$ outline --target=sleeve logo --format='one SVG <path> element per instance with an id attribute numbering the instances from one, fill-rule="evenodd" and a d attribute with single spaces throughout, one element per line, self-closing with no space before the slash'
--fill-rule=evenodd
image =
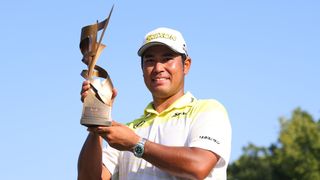
<path id="1" fill-rule="evenodd" d="M 220 144 L 221 143 L 217 140 L 211 137 L 207 136 L 199 136 L 200 139 L 204 139 L 212 141 L 216 143 L 216 144 Z"/>

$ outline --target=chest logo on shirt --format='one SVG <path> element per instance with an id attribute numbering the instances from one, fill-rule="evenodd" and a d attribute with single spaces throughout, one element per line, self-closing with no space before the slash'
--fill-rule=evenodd
<path id="1" fill-rule="evenodd" d="M 175 118 L 176 117 L 180 118 L 181 114 L 183 116 L 187 116 L 187 113 L 185 112 L 177 112 L 173 114 L 171 118 Z"/>

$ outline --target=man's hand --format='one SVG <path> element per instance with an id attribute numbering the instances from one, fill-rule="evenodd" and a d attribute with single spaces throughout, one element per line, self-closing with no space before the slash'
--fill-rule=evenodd
<path id="1" fill-rule="evenodd" d="M 90 89 L 91 88 L 90 81 L 87 80 L 83 82 L 81 91 L 80 93 L 81 97 L 81 101 L 84 102 L 84 100 L 88 94 L 88 92 Z M 111 107 L 113 103 L 115 99 L 115 98 L 117 95 L 117 91 L 114 87 L 112 90 L 111 105 Z"/>
<path id="2" fill-rule="evenodd" d="M 89 127 L 88 130 L 99 135 L 105 140 L 107 141 L 110 146 L 121 151 L 131 151 L 135 145 L 139 141 L 140 137 L 133 131 L 131 129 L 124 125 L 113 121 L 111 126 L 107 127 L 103 126 L 93 127 Z"/>
<path id="3" fill-rule="evenodd" d="M 80 93 L 81 97 L 81 100 L 83 103 L 85 98 L 88 94 L 89 89 L 90 91 L 90 82 L 88 81 L 84 81 L 82 85 L 82 88 Z"/>

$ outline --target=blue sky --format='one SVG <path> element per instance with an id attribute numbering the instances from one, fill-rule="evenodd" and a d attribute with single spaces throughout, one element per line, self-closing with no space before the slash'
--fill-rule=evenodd
<path id="1" fill-rule="evenodd" d="M 0 179 L 76 179 L 76 168 L 78 155 L 87 134 L 86 129 L 79 122 L 82 107 L 79 94 L 82 81 L 81 70 L 87 68 L 81 62 L 82 56 L 79 49 L 80 31 L 81 27 L 106 18 L 113 3 L 116 6 L 103 41 L 107 46 L 97 63 L 108 70 L 119 93 L 113 108 L 113 118 L 119 122 L 126 123 L 140 115 L 147 103 L 151 101 L 151 97 L 143 82 L 139 59 L 136 53 L 146 32 L 158 27 L 163 26 L 178 29 L 183 33 L 188 45 L 189 53 L 192 58 L 192 68 L 187 77 L 186 91 L 191 91 L 197 98 L 213 98 L 219 100 L 228 110 L 233 129 L 233 138 L 231 159 L 235 160 L 242 154 L 241 148 L 251 142 L 260 146 L 267 146 L 276 142 L 279 131 L 278 117 L 290 117 L 292 110 L 299 107 L 311 113 L 316 120 L 320 118 L 320 85 L 319 81 L 320 54 L 320 22 L 319 1 L 276 0 L 260 1 L 247 0 L 215 1 L 146 1 L 106 1 L 72 0 L 68 1 L 12 0 L 0 2 L 1 66 L 0 73 L 2 80 L 0 111 L 2 127 L 0 133 L 1 140 L 0 159 Z"/>

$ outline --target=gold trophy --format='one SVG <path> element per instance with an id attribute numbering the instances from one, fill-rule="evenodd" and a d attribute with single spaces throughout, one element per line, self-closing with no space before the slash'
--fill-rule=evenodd
<path id="1" fill-rule="evenodd" d="M 98 125 L 103 126 L 110 126 L 112 121 L 111 118 L 111 101 L 113 85 L 109 75 L 106 70 L 96 65 L 96 63 L 102 51 L 106 46 L 103 44 L 101 42 L 108 24 L 113 10 L 113 5 L 108 17 L 99 24 L 98 20 L 96 24 L 86 26 L 81 29 L 80 50 L 83 55 L 82 62 L 86 64 L 89 70 L 84 70 L 81 72 L 81 76 L 90 81 L 91 88 L 89 91 L 88 96 L 84 99 L 83 106 L 82 114 L 80 123 L 85 126 L 94 126 Z M 97 40 L 97 35 L 99 30 L 103 30 L 101 34 L 98 43 Z"/>

